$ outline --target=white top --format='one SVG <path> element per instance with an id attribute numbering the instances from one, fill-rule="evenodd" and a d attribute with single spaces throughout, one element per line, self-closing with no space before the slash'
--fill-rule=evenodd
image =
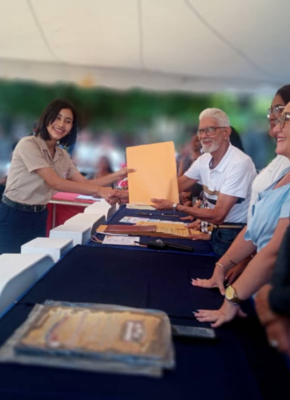
<path id="1" fill-rule="evenodd" d="M 290 163 L 289 159 L 281 155 L 277 155 L 271 163 L 262 170 L 254 180 L 252 186 L 252 190 L 249 208 L 248 213 L 248 222 L 250 222 L 252 215 L 252 208 L 258 198 L 258 194 L 262 192 L 278 179 L 281 175 L 282 171 L 283 171 L 290 167 Z"/>
<path id="2" fill-rule="evenodd" d="M 208 201 L 210 208 L 214 208 L 219 194 L 221 193 L 226 195 L 238 197 L 237 203 L 231 209 L 224 221 L 234 223 L 246 223 L 247 219 L 247 214 L 250 198 L 252 182 L 256 175 L 256 170 L 251 158 L 234 146 L 230 144 L 228 150 L 218 165 L 214 169 L 210 169 L 210 164 L 212 157 L 210 153 L 205 153 L 196 160 L 184 175 L 192 179 L 196 180 L 203 185 L 204 194 Z"/>

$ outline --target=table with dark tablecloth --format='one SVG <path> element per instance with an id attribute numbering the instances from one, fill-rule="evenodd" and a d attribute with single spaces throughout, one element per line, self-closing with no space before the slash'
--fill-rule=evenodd
<path id="1" fill-rule="evenodd" d="M 0 365 L 0 399 L 128 399 L 195 399 L 199 400 L 216 399 L 281 399 L 283 391 L 288 390 L 289 376 L 287 370 L 279 356 L 274 350 L 268 347 L 264 334 L 249 303 L 244 305 L 249 313 L 249 318 L 234 321 L 216 330 L 217 340 L 205 340 L 174 338 L 176 357 L 176 368 L 172 371 L 166 371 L 161 379 L 133 376 L 88 372 L 58 368 L 26 366 L 9 363 Z M 217 290 L 209 290 L 193 287 L 190 283 L 192 277 L 210 277 L 214 266 L 214 258 L 201 256 L 189 257 L 187 254 L 117 249 L 106 247 L 97 248 L 86 246 L 76 246 L 0 320 L 0 341 L 1 345 L 25 319 L 36 303 L 42 303 L 48 299 L 59 301 L 102 303 L 163 310 L 168 314 L 172 323 L 184 325 L 209 326 L 208 324 L 200 324 L 192 317 L 192 311 L 199 308 L 218 308 L 224 299 Z"/>

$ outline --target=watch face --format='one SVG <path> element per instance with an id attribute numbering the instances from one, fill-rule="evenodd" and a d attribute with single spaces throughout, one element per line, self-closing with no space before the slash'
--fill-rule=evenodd
<path id="1" fill-rule="evenodd" d="M 226 297 L 228 300 L 232 300 L 235 296 L 235 292 L 232 286 L 228 286 L 226 290 Z"/>
<path id="2" fill-rule="evenodd" d="M 239 299 L 235 290 L 232 286 L 228 286 L 225 292 L 225 295 L 226 299 L 232 303 L 237 305 L 240 304 L 241 300 Z"/>

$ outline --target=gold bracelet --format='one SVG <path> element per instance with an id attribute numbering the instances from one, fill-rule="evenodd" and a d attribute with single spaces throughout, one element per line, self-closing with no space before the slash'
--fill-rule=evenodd
<path id="1" fill-rule="evenodd" d="M 227 272 L 228 272 L 228 270 L 224 265 L 219 262 L 216 262 L 215 265 L 217 265 L 221 267 Z"/>
<path id="2" fill-rule="evenodd" d="M 226 256 L 229 262 L 235 266 L 237 265 L 237 263 L 231 260 L 228 255 L 227 253 L 223 254 Z"/>

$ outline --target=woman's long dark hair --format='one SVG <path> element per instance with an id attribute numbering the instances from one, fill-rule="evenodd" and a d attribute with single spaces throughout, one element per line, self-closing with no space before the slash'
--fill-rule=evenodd
<path id="1" fill-rule="evenodd" d="M 47 130 L 47 126 L 55 121 L 59 113 L 63 109 L 70 109 L 73 115 L 73 125 L 71 130 L 69 134 L 60 140 L 59 143 L 63 146 L 68 147 L 74 144 L 76 140 L 77 132 L 77 116 L 75 108 L 72 104 L 65 100 L 61 99 L 56 99 L 50 103 L 45 109 L 42 113 L 38 121 L 35 131 L 35 136 L 39 136 L 46 141 L 51 139 Z"/>

